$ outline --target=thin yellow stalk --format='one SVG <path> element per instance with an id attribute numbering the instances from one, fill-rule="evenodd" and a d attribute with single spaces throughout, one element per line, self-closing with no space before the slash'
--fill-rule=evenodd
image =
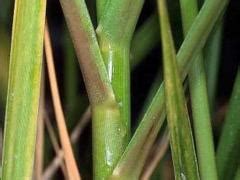
<path id="1" fill-rule="evenodd" d="M 90 121 L 91 114 L 90 107 L 90 105 L 83 114 L 78 123 L 75 127 L 70 136 L 71 143 L 74 144 L 77 142 L 86 126 Z M 44 173 L 43 177 L 48 177 L 48 179 L 52 179 L 51 178 L 57 170 L 60 165 L 61 165 L 63 158 L 63 153 L 62 149 L 59 149 L 58 153 L 56 153 L 57 155 L 51 162 L 48 166 L 44 172 Z M 47 178 L 43 178 L 45 179 Z"/>
<path id="2" fill-rule="evenodd" d="M 74 156 L 66 126 L 63 112 L 61 104 L 60 97 L 57 84 L 56 76 L 53 59 L 53 53 L 52 51 L 49 33 L 47 25 L 46 24 L 45 37 L 44 35 L 45 45 L 45 50 L 47 63 L 47 67 L 49 76 L 51 92 L 52 96 L 56 119 L 59 133 L 60 137 L 61 144 L 63 148 L 64 156 L 69 178 L 71 180 L 81 180 L 80 176 Z"/>
<path id="3" fill-rule="evenodd" d="M 37 126 L 37 138 L 36 143 L 38 147 L 37 149 L 36 147 L 35 158 L 35 172 L 34 179 L 39 180 L 43 179 L 42 178 L 44 154 L 44 114 L 43 116 L 44 112 L 44 78 L 42 75 L 41 90 L 40 101 L 39 110 Z"/>
<path id="4" fill-rule="evenodd" d="M 64 155 L 59 144 L 56 136 L 52 125 L 48 116 L 46 112 L 45 111 L 45 115 L 44 118 L 47 130 L 52 144 L 54 150 L 57 155 L 62 157 L 63 159 L 64 157 Z M 66 180 L 68 176 L 67 175 L 66 167 L 63 160 L 59 164 L 60 167 L 65 178 Z M 44 180 L 48 179 L 48 180 L 52 179 L 52 178 L 51 174 L 47 173 L 44 173 L 42 176 Z"/>

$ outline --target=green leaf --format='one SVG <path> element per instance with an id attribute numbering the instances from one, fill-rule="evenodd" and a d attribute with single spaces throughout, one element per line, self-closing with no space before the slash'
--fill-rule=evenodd
<path id="1" fill-rule="evenodd" d="M 208 100 L 207 87 L 206 76 L 204 68 L 203 58 L 201 52 L 194 60 L 188 76 L 189 80 L 190 93 L 191 97 L 191 105 L 192 109 L 194 130 L 196 143 L 199 166 L 200 171 L 200 175 L 202 179 L 206 179 L 217 180 L 217 172 L 216 168 L 214 147 L 212 131 L 211 124 L 210 112 Z M 197 0 L 180 0 L 181 11 L 182 17 L 182 22 L 185 36 L 186 35 L 194 20 L 198 13 Z"/>
<path id="2" fill-rule="evenodd" d="M 160 18 L 161 32 L 163 52 L 163 63 L 165 86 L 165 99 L 167 115 L 167 119 L 170 136 L 170 142 L 173 162 L 175 174 L 175 179 L 199 179 L 198 169 L 197 164 L 194 146 L 194 143 L 191 131 L 191 127 L 186 105 L 184 94 L 176 59 L 176 55 L 172 36 L 171 31 L 167 9 L 166 5 L 165 0 L 158 0 L 159 12 Z"/>
<path id="3" fill-rule="evenodd" d="M 238 168 L 240 155 L 239 157 L 240 145 L 239 141 L 240 137 L 240 123 L 239 119 L 240 115 L 240 71 L 238 68 L 238 71 L 234 85 L 233 90 L 229 104 L 228 110 L 226 116 L 222 132 L 217 150 L 217 166 L 220 180 L 231 179 L 233 179 L 234 174 Z"/>
<path id="4" fill-rule="evenodd" d="M 40 91 L 40 85 L 42 61 L 43 37 L 45 21 L 46 0 L 16 0 L 15 5 L 13 27 L 10 61 L 10 69 L 9 84 L 7 100 L 3 151 L 3 171 L 2 178 L 3 180 L 32 179 L 33 163 L 34 159 L 36 132 L 37 120 Z"/>

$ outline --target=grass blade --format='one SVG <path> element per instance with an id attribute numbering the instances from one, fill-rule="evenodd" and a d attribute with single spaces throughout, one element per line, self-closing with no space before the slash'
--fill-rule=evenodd
<path id="1" fill-rule="evenodd" d="M 231 179 L 233 179 L 233 177 L 237 169 L 239 164 L 239 160 L 240 156 L 239 157 L 240 146 L 239 142 L 240 134 L 240 123 L 239 119 L 240 115 L 240 71 L 238 68 L 238 70 L 233 90 L 229 104 L 228 111 L 226 115 L 225 121 L 217 150 L 217 166 L 220 180 Z"/>
<path id="2" fill-rule="evenodd" d="M 151 139 L 149 138 L 152 133 L 157 134 L 165 118 L 164 97 L 164 84 L 162 83 L 158 89 L 147 110 L 125 151 L 118 163 L 113 173 L 116 176 L 120 176 L 121 178 L 121 173 L 127 174 L 126 170 L 130 173 L 133 171 L 139 159 L 142 155 L 142 150 L 145 146 L 146 142 L 154 142 L 154 136 L 151 136 Z M 180 74 L 182 75 L 182 80 L 185 79 L 192 61 L 193 59 L 203 47 L 209 34 L 217 20 L 223 12 L 224 8 L 228 5 L 228 0 L 214 0 L 212 1 L 206 1 L 197 17 L 196 18 L 185 39 L 177 55 L 177 59 L 179 67 Z M 124 164 L 128 164 L 128 168 L 123 168 L 127 166 Z"/>
<path id="3" fill-rule="evenodd" d="M 211 122 L 209 105 L 208 100 L 207 85 L 202 53 L 200 53 L 196 58 L 193 63 L 188 76 L 189 80 L 190 93 L 191 97 L 191 102 L 193 117 L 193 121 L 196 143 L 198 159 L 201 178 L 205 179 L 209 179 L 216 180 L 217 178 L 217 172 L 216 168 L 214 147 L 213 142 L 213 138 L 211 126 Z M 196 0 L 180 0 L 183 27 L 185 36 L 186 35 L 194 20 L 197 15 L 198 11 L 197 2 Z"/>
<path id="4" fill-rule="evenodd" d="M 199 179 L 198 169 L 195 152 L 193 139 L 191 131 L 191 127 L 186 105 L 183 88 L 179 74 L 174 46 L 169 20 L 167 9 L 166 5 L 165 0 L 158 0 L 159 14 L 160 18 L 161 30 L 162 43 L 163 51 L 163 63 L 165 86 L 165 98 L 167 117 L 168 126 L 170 135 L 170 142 L 173 162 L 175 174 L 175 179 Z"/>
<path id="5" fill-rule="evenodd" d="M 42 53 L 43 39 L 45 20 L 46 0 L 17 0 L 15 3 L 12 39 L 10 59 L 10 69 L 9 84 L 7 100 L 5 123 L 3 158 L 3 170 L 2 179 L 5 180 L 12 179 L 10 180 L 20 179 L 31 179 L 32 177 L 35 147 L 37 119 L 40 93 L 41 70 L 42 64 Z"/>

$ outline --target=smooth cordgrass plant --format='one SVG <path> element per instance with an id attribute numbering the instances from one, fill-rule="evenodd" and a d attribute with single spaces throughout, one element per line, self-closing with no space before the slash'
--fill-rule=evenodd
<path id="1" fill-rule="evenodd" d="M 1 179 L 6 180 L 29 179 L 68 179 L 73 180 L 82 179 L 111 180 L 164 179 L 188 179 L 193 180 L 239 179 L 240 175 L 239 153 L 240 147 L 238 140 L 240 136 L 239 121 L 240 93 L 240 78 L 238 70 L 230 98 L 224 99 L 224 105 L 219 104 L 222 100 L 219 94 L 220 89 L 217 85 L 218 81 L 223 82 L 220 76 L 221 60 L 222 37 L 225 25 L 224 16 L 229 0 L 181 0 L 177 1 L 165 0 L 146 1 L 142 0 L 61 0 L 47 3 L 46 0 L 15 0 L 14 4 L 8 0 L 3 0 L 0 9 L 0 117 L 3 121 L 4 139 L 2 159 L 2 170 Z M 148 78 L 148 66 L 158 71 L 152 79 Z M 136 74 L 142 78 L 141 82 L 134 82 Z M 50 31 L 45 21 L 47 17 L 49 21 Z M 12 23 L 9 14 L 14 14 Z M 7 32 L 12 24 L 12 33 Z M 146 87 L 144 80 L 152 86 Z M 46 18 L 46 4 L 49 5 Z M 56 10 L 64 13 L 55 14 Z M 10 9 L 14 5 L 14 12 Z M 11 35 L 12 42 L 8 42 Z M 137 86 L 143 84 L 144 88 Z"/>

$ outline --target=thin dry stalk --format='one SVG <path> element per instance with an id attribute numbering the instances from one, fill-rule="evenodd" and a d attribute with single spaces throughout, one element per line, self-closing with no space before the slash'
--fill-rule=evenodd
<path id="1" fill-rule="evenodd" d="M 49 33 L 47 23 L 46 25 L 45 34 L 44 38 L 46 58 L 47 62 L 47 66 L 50 84 L 51 91 L 55 113 L 58 128 L 60 139 L 61 144 L 63 148 L 65 162 L 68 174 L 69 179 L 72 180 L 80 180 L 80 174 L 77 167 L 77 164 L 74 157 L 73 152 L 70 141 L 65 122 L 65 120 L 61 104 L 60 97 L 58 89 L 56 75 L 54 65 L 52 48 Z"/>
<path id="2" fill-rule="evenodd" d="M 78 141 L 83 131 L 90 121 L 91 114 L 90 105 L 83 114 L 78 123 L 73 130 L 70 137 L 71 143 L 74 144 Z M 48 166 L 44 172 L 44 176 L 43 174 L 44 179 L 47 179 L 45 178 L 46 176 L 49 180 L 53 176 L 61 164 L 63 159 L 63 152 L 61 148 L 56 154 L 55 158 L 52 161 Z"/>
<path id="3" fill-rule="evenodd" d="M 141 180 L 149 180 L 154 171 L 157 167 L 159 163 L 165 154 L 169 146 L 169 136 L 168 131 L 165 131 L 163 136 L 158 143 L 157 146 L 154 151 L 151 160 L 147 165 L 145 170 L 142 175 Z"/>
<path id="4" fill-rule="evenodd" d="M 48 115 L 46 111 L 45 110 L 45 114 L 44 118 L 48 133 L 49 133 L 49 136 L 54 150 L 57 155 L 60 154 L 63 158 L 63 151 L 59 150 L 61 149 L 56 136 L 52 125 Z M 67 174 L 65 165 L 63 161 L 61 161 L 59 165 L 60 166 L 62 171 L 65 178 L 66 180 L 67 178 Z M 52 176 L 47 172 L 42 175 L 44 176 L 42 176 L 44 180 L 50 180 Z"/>
<path id="5" fill-rule="evenodd" d="M 42 74 L 41 88 L 40 101 L 38 117 L 37 128 L 37 135 L 36 144 L 35 161 L 35 175 L 34 179 L 38 180 L 42 180 L 43 167 L 44 145 L 44 119 L 43 121 L 44 115 L 43 116 L 44 112 L 44 78 Z"/>
<path id="6" fill-rule="evenodd" d="M 85 111 L 80 119 L 78 123 L 75 127 L 71 134 L 70 138 L 72 143 L 74 144 L 78 141 L 80 137 L 83 132 L 83 131 L 88 124 L 89 124 L 91 116 L 91 110 L 90 105 Z"/>

